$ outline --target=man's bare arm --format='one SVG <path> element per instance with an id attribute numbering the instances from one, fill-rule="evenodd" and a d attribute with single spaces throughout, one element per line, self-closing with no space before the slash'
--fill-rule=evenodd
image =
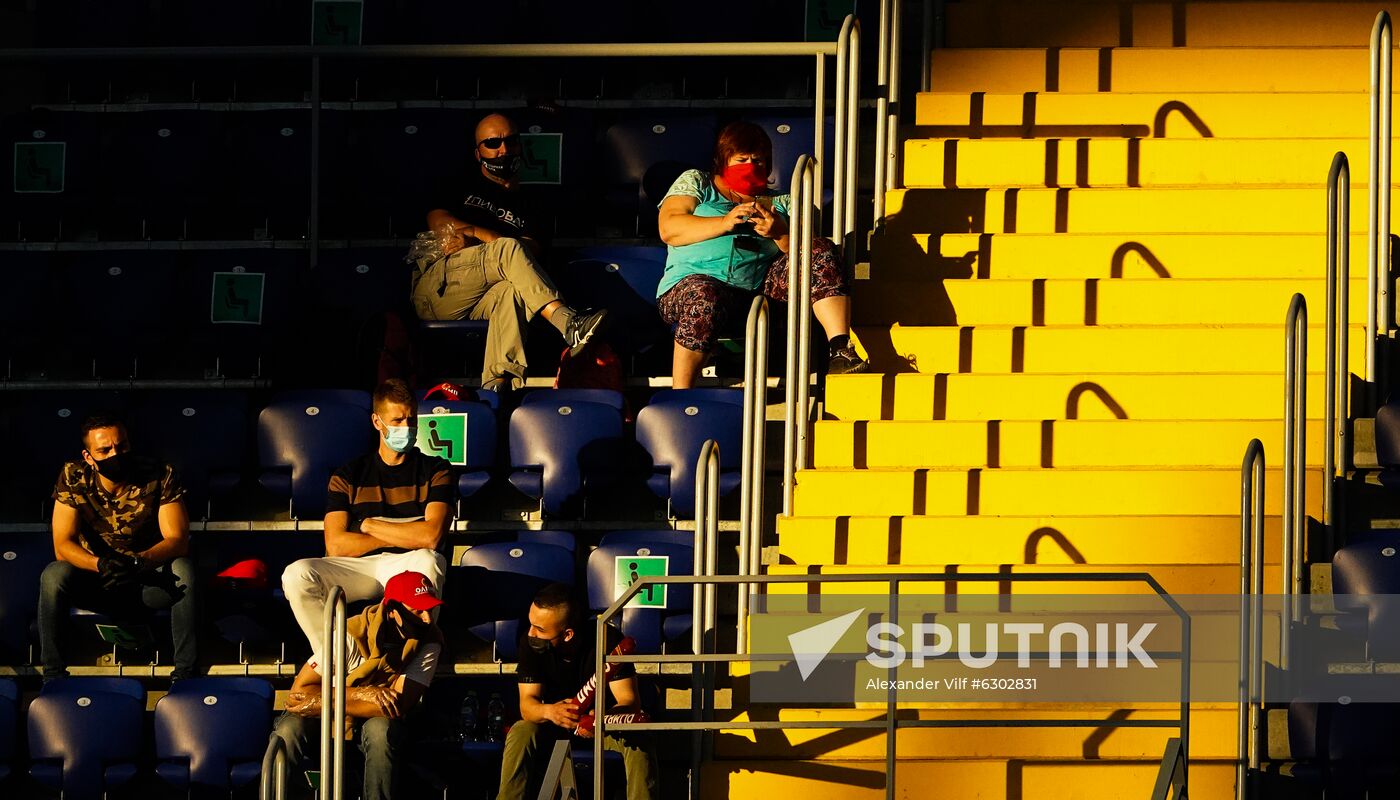
<path id="1" fill-rule="evenodd" d="M 77 509 L 55 501 L 53 508 L 52 528 L 55 556 L 57 560 L 63 561 L 81 569 L 93 572 L 98 571 L 98 558 L 90 553 L 81 545 L 79 528 L 81 521 Z"/>
<path id="2" fill-rule="evenodd" d="M 424 519 L 408 522 L 393 522 L 377 519 L 366 519 L 361 522 L 361 531 L 375 539 L 386 543 L 390 546 L 408 549 L 437 549 L 451 521 L 451 510 L 446 502 L 432 502 L 427 505 Z"/>

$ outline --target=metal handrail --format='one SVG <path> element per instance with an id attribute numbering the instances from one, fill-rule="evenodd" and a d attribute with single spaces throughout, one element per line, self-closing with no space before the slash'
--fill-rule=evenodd
<path id="1" fill-rule="evenodd" d="M 1152 800 L 1172 800 L 1185 797 L 1185 770 L 1186 766 L 1180 739 L 1171 737 L 1166 744 L 1152 795 Z"/>
<path id="2" fill-rule="evenodd" d="M 285 800 L 286 794 L 287 763 L 288 755 L 285 741 L 276 733 L 272 733 L 269 738 L 269 742 L 263 758 L 259 780 L 259 800 Z"/>
<path id="3" fill-rule="evenodd" d="M 1291 300 L 1286 318 L 1283 483 L 1282 594 L 1290 609 L 1281 630 L 1280 668 L 1287 670 L 1289 664 L 1291 624 L 1299 619 L 1299 612 L 1296 599 L 1302 595 L 1307 521 L 1305 502 L 1306 455 L 1306 420 L 1307 308 L 1304 296 L 1297 292 Z"/>
<path id="4" fill-rule="evenodd" d="M 1259 769 L 1259 749 L 1260 721 L 1257 706 L 1262 686 L 1262 611 L 1260 604 L 1263 587 L 1264 527 L 1265 505 L 1265 460 L 1263 444 L 1257 439 L 1252 439 L 1247 446 L 1241 469 L 1241 511 L 1240 596 L 1247 607 L 1242 614 L 1239 633 L 1240 657 L 1239 675 L 1238 756 L 1236 775 L 1236 799 L 1241 800 L 1246 797 L 1249 771 Z"/>
<path id="5" fill-rule="evenodd" d="M 849 14 L 843 22 L 836 49 L 836 104 L 834 126 L 835 145 L 833 153 L 833 211 L 831 229 L 831 237 L 844 254 L 849 255 L 854 244 L 856 199 L 858 186 L 860 55 L 860 40 L 861 26 L 858 18 Z M 813 151 L 817 160 L 813 170 L 820 176 L 822 151 L 818 149 Z M 789 190 L 795 192 L 797 171 Z M 822 184 L 814 182 L 819 191 Z"/>
<path id="6" fill-rule="evenodd" d="M 718 586 L 748 584 L 887 583 L 892 604 L 897 601 L 900 584 L 923 582 L 979 583 L 1012 581 L 1033 583 L 1070 582 L 1093 583 L 1130 581 L 1147 585 L 1181 621 L 1181 692 L 1177 719 L 909 719 L 898 717 L 895 692 L 888 696 L 884 720 L 712 720 L 606 724 L 603 713 L 597 714 L 592 745 L 595 763 L 602 764 L 606 730 L 663 731 L 775 730 L 804 728 L 885 730 L 889 738 L 886 750 L 886 799 L 895 799 L 897 784 L 895 734 L 901 728 L 1007 727 L 1178 728 L 1180 732 L 1183 787 L 1188 779 L 1190 726 L 1191 617 L 1150 573 L 1049 573 L 1010 575 L 1002 573 L 964 574 L 950 572 L 886 574 L 719 576 L 644 576 L 631 584 L 596 620 L 596 641 L 605 641 L 606 627 L 642 589 L 655 584 L 707 583 Z M 715 665 L 722 663 L 750 663 L 761 659 L 749 654 L 718 655 L 610 656 L 599 646 L 594 653 L 594 668 L 600 684 L 605 664 L 653 661 Z M 593 770 L 593 797 L 605 797 L 604 769 Z M 697 778 L 692 775 L 692 788 L 698 789 Z"/>
<path id="7" fill-rule="evenodd" d="M 331 588 L 325 603 L 323 618 L 322 661 L 322 699 L 320 721 L 320 759 L 321 777 L 318 797 L 333 800 L 342 800 L 344 767 L 346 680 L 346 597 L 343 588 L 337 585 Z"/>
<path id="8" fill-rule="evenodd" d="M 872 231 L 882 224 L 885 214 L 885 192 L 896 188 L 898 175 L 898 122 L 900 113 L 899 90 L 900 70 L 899 51 L 902 23 L 901 1 L 881 0 L 878 46 L 876 112 L 876 144 Z"/>
<path id="9" fill-rule="evenodd" d="M 1366 377 L 1371 395 L 1368 399 L 1368 410 L 1372 411 L 1385 396 L 1388 385 L 1384 343 L 1391 327 L 1391 312 L 1389 307 L 1391 154 L 1392 30 L 1390 14 L 1382 9 L 1375 18 L 1370 43 L 1370 106 L 1368 232 L 1368 287 L 1367 310 Z"/>
<path id="10" fill-rule="evenodd" d="M 1331 552 L 1337 539 L 1335 531 L 1342 525 L 1340 517 L 1344 512 L 1345 494 L 1338 491 L 1337 472 L 1339 458 L 1346 459 L 1349 452 L 1350 368 L 1348 357 L 1350 263 L 1349 242 L 1350 218 L 1350 179 L 1349 162 L 1345 153 L 1339 151 L 1334 156 L 1328 177 L 1327 220 L 1328 237 L 1326 271 L 1327 279 L 1325 442 L 1323 480 L 1323 521 L 1328 535 L 1327 552 Z"/>
<path id="11" fill-rule="evenodd" d="M 799 157 L 792 176 L 788 268 L 788 300 L 783 484 L 784 488 L 783 515 L 792 515 L 796 470 L 806 465 L 810 361 L 811 289 L 811 261 L 813 241 L 813 172 L 816 159 L 806 154 Z"/>
<path id="12" fill-rule="evenodd" d="M 714 439 L 708 439 L 702 445 L 696 467 L 695 490 L 696 513 L 695 526 L 694 574 L 704 576 L 715 575 L 717 556 L 718 518 L 718 491 L 720 467 L 720 447 Z M 715 632 L 714 587 L 695 584 L 692 601 L 692 648 L 695 653 L 704 652 L 707 639 L 712 639 Z"/>
<path id="13" fill-rule="evenodd" d="M 759 574 L 763 527 L 763 497 L 766 460 L 767 373 L 769 332 L 769 308 L 767 299 L 760 294 L 753 300 L 746 325 L 741 480 L 741 496 L 738 575 Z M 739 652 L 746 652 L 749 588 L 745 585 L 740 587 L 738 600 L 736 639 Z"/>

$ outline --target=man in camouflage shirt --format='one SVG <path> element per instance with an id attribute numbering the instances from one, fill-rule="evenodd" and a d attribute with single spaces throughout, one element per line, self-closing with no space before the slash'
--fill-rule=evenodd
<path id="1" fill-rule="evenodd" d="M 43 674 L 45 681 L 68 674 L 58 641 L 63 619 L 73 606 L 110 614 L 120 619 L 147 615 L 149 610 L 170 608 L 174 652 L 174 681 L 193 675 L 196 655 L 194 572 L 189 552 L 189 524 L 183 501 L 184 491 L 171 466 L 132 453 L 125 425 L 114 417 L 99 415 L 89 418 L 81 425 L 82 458 L 64 464 L 55 486 L 52 529 L 56 559 L 42 573 L 38 613 Z"/>

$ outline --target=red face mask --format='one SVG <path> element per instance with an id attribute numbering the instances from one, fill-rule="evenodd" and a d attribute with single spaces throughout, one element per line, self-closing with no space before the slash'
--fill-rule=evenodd
<path id="1" fill-rule="evenodd" d="M 727 165 L 721 175 L 732 190 L 742 194 L 751 196 L 767 187 L 768 172 L 766 167 L 751 162 Z"/>

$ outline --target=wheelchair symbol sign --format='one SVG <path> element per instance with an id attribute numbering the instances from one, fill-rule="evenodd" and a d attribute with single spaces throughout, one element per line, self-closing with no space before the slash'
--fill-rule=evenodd
<path id="1" fill-rule="evenodd" d="M 212 274 L 210 315 L 212 323 L 225 323 L 258 325 L 262 323 L 265 273 L 239 272 L 216 272 Z"/>
<path id="2" fill-rule="evenodd" d="M 456 413 L 419 415 L 416 442 L 418 449 L 426 455 L 441 457 L 453 465 L 464 467 L 467 463 L 466 440 L 466 414 Z"/>
<path id="3" fill-rule="evenodd" d="M 632 555 L 632 556 L 616 556 L 615 587 L 614 598 L 620 598 L 630 585 L 641 577 L 650 576 L 667 576 L 669 556 Z M 666 608 L 667 585 L 650 585 L 638 592 L 628 603 L 626 607 L 633 608 Z"/>

